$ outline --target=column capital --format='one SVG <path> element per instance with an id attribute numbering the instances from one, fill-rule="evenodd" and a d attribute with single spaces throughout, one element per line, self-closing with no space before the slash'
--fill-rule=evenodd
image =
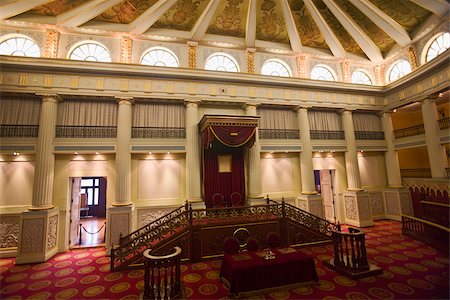
<path id="1" fill-rule="evenodd" d="M 296 112 L 298 112 L 303 109 L 308 110 L 312 108 L 312 106 L 304 105 L 300 105 L 296 106 L 292 109 Z"/>
<path id="2" fill-rule="evenodd" d="M 256 48 L 246 48 L 246 52 L 249 53 L 255 53 L 256 52 Z"/>
<path id="3" fill-rule="evenodd" d="M 187 41 L 187 45 L 190 46 L 195 46 L 193 47 L 198 46 L 198 42 L 194 41 Z"/>
<path id="4" fill-rule="evenodd" d="M 186 98 L 184 101 L 185 106 L 187 107 L 191 105 L 193 105 L 198 106 L 202 101 L 201 99 L 191 98 Z"/>
<path id="5" fill-rule="evenodd" d="M 127 104 L 131 105 L 134 104 L 134 98 L 130 96 L 115 96 L 116 101 L 119 105 L 122 104 Z"/>
<path id="6" fill-rule="evenodd" d="M 36 93 L 37 96 L 41 96 L 42 98 L 42 102 L 52 102 L 56 103 L 64 101 L 63 100 L 61 96 L 55 93 Z"/>
<path id="7" fill-rule="evenodd" d="M 420 101 L 421 105 L 428 103 L 433 103 L 437 101 L 439 97 L 438 95 L 429 95 L 427 96 L 423 99 Z"/>
<path id="8" fill-rule="evenodd" d="M 248 102 L 244 103 L 245 110 L 246 109 L 255 108 L 255 109 L 262 104 L 259 102 Z"/>
<path id="9" fill-rule="evenodd" d="M 349 114 L 351 115 L 353 111 L 357 110 L 353 108 L 344 108 L 340 110 L 339 113 L 343 115 L 345 114 Z"/>

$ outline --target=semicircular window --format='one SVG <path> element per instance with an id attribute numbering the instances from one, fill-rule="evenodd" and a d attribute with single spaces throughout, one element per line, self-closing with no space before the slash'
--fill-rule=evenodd
<path id="1" fill-rule="evenodd" d="M 320 80 L 331 81 L 335 81 L 335 79 L 331 71 L 326 67 L 319 65 L 313 68 L 311 72 L 311 79 Z"/>
<path id="2" fill-rule="evenodd" d="M 446 51 L 450 46 L 450 33 L 447 33 L 449 32 L 438 35 L 433 41 L 428 49 L 426 57 L 426 62 L 428 62 L 435 58 L 439 55 Z"/>
<path id="3" fill-rule="evenodd" d="M 88 42 L 80 45 L 73 50 L 70 54 L 69 59 L 76 60 L 88 61 L 103 62 L 111 62 L 111 56 L 109 51 L 103 46 L 97 43 Z"/>
<path id="4" fill-rule="evenodd" d="M 409 62 L 404 59 L 403 59 L 396 62 L 391 69 L 389 75 L 389 81 L 391 82 L 396 80 L 404 76 L 412 71 L 411 67 L 409 63 Z"/>
<path id="5" fill-rule="evenodd" d="M 205 69 L 208 70 L 218 71 L 231 72 L 239 72 L 239 70 L 237 62 L 231 56 L 224 53 L 217 53 L 212 55 L 207 59 L 207 60 L 205 64 Z"/>
<path id="6" fill-rule="evenodd" d="M 371 85 L 372 83 L 371 79 L 370 78 L 365 72 L 361 71 L 354 71 L 352 74 L 352 83 L 361 84 Z"/>
<path id="7" fill-rule="evenodd" d="M 160 47 L 156 47 L 158 48 L 153 48 L 146 52 L 143 56 L 141 60 L 141 64 L 146 65 L 154 66 L 171 67 L 179 67 L 179 64 L 178 59 L 175 54 L 170 51 L 167 49 Z"/>
<path id="8" fill-rule="evenodd" d="M 40 57 L 40 50 L 36 43 L 32 40 L 28 38 L 22 37 L 14 37 L 5 40 L 0 43 L 0 55 L 22 56 L 31 57 Z"/>
<path id="9" fill-rule="evenodd" d="M 291 77 L 291 72 L 287 65 L 279 60 L 274 59 L 270 59 L 265 62 L 262 67 L 261 72 L 262 75 L 278 76 L 285 77 Z"/>

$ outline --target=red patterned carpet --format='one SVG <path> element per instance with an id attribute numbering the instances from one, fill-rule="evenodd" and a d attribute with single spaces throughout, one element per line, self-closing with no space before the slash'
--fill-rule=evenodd
<path id="1" fill-rule="evenodd" d="M 409 237 L 401 235 L 401 223 L 392 221 L 377 221 L 374 227 L 364 228 L 369 259 L 370 263 L 378 265 L 384 269 L 384 274 L 377 276 L 373 276 L 357 280 L 351 280 L 325 267 L 322 261 L 332 258 L 332 246 L 302 248 L 302 251 L 314 257 L 320 282 L 311 286 L 303 286 L 292 289 L 254 295 L 251 299 L 449 299 L 449 259 L 447 255 Z M 14 265 L 14 259 L 0 259 L 0 299 L 137 299 L 143 288 L 143 270 L 134 270 L 110 273 L 109 268 L 109 260 L 103 248 L 92 248 L 75 250 L 57 255 L 45 263 L 26 265 Z M 219 279 L 221 260 L 182 265 L 182 279 L 185 289 L 185 297 L 191 299 L 218 299 L 227 298 L 228 292 Z"/>

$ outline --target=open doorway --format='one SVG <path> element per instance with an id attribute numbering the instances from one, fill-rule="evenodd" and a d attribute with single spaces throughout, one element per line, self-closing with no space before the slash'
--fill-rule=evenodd
<path id="1" fill-rule="evenodd" d="M 314 170 L 316 191 L 322 195 L 323 201 L 324 210 L 325 218 L 328 222 L 336 223 L 337 219 L 336 217 L 335 198 L 335 186 L 336 188 L 335 179 L 335 170 Z"/>
<path id="2" fill-rule="evenodd" d="M 69 248 L 89 247 L 103 246 L 105 241 L 106 211 L 106 189 L 107 181 L 105 177 L 74 177 L 69 180 L 71 200 L 70 203 L 70 229 Z"/>

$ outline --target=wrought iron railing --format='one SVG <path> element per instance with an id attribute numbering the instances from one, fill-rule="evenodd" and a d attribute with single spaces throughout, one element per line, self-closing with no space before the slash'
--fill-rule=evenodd
<path id="1" fill-rule="evenodd" d="M 344 131 L 335 131 L 315 130 L 310 130 L 310 135 L 311 139 L 316 140 L 344 140 L 345 138 L 345 136 Z"/>
<path id="2" fill-rule="evenodd" d="M 276 220 L 284 218 L 308 227 L 313 230 L 330 239 L 333 230 L 340 230 L 340 225 L 331 223 L 327 221 L 282 201 L 281 203 L 266 199 L 266 205 L 233 207 L 221 208 L 193 209 L 186 204 L 176 209 L 164 216 L 127 235 L 119 238 L 119 245 L 112 246 L 111 253 L 111 270 L 114 270 L 126 267 L 134 262 L 138 256 L 143 254 L 144 251 L 161 242 L 179 233 L 192 229 L 193 226 L 211 225 L 246 221 Z"/>
<path id="3" fill-rule="evenodd" d="M 421 201 L 422 208 L 423 212 L 423 218 L 431 222 L 444 226 L 449 226 L 450 206 L 450 205 L 447 204 L 428 201 Z"/>
<path id="4" fill-rule="evenodd" d="M 56 125 L 56 137 L 59 138 L 116 138 L 117 134 L 117 127 L 113 126 L 76 126 Z"/>
<path id="5" fill-rule="evenodd" d="M 186 138 L 186 128 L 176 127 L 132 127 L 132 138 L 149 138 L 172 139 L 182 139 Z"/>
<path id="6" fill-rule="evenodd" d="M 450 117 L 446 118 L 438 120 L 439 126 L 440 129 L 443 130 L 441 129 L 446 129 L 450 128 Z"/>
<path id="7" fill-rule="evenodd" d="M 413 136 L 425 133 L 424 125 L 422 124 L 414 126 L 411 127 L 394 130 L 394 136 L 395 138 L 399 138 Z"/>
<path id="8" fill-rule="evenodd" d="M 447 253 L 449 252 L 449 244 L 450 228 L 446 227 L 421 219 L 409 216 L 402 216 L 402 233 L 410 236 L 426 243 L 435 248 Z"/>
<path id="9" fill-rule="evenodd" d="M 384 132 L 378 132 L 372 131 L 374 132 L 368 131 L 355 131 L 355 139 L 358 140 L 383 140 L 385 139 Z"/>
<path id="10" fill-rule="evenodd" d="M 5 125 L 0 125 L 0 137 L 5 138 L 33 138 L 38 137 L 39 126 L 37 125 L 13 125 L 3 124 Z"/>
<path id="11" fill-rule="evenodd" d="M 260 140 L 261 139 L 299 139 L 300 137 L 299 130 L 291 129 L 284 129 L 286 130 L 278 129 L 259 129 L 258 131 Z"/>
<path id="12" fill-rule="evenodd" d="M 405 178 L 431 178 L 431 170 L 429 169 L 401 169 L 400 172 L 401 172 L 401 176 Z"/>

